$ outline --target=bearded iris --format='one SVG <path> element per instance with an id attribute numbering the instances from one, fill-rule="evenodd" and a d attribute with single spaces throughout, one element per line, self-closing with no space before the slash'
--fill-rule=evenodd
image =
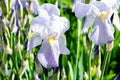
<path id="1" fill-rule="evenodd" d="M 28 48 L 29 52 L 33 47 L 35 47 L 40 44 L 42 43 L 42 44 L 38 53 L 37 57 L 40 63 L 46 68 L 58 67 L 59 66 L 58 61 L 60 53 L 61 54 L 69 54 L 69 50 L 66 48 L 65 43 L 66 39 L 65 41 L 65 36 L 62 35 L 69 29 L 69 22 L 66 18 L 58 16 L 60 15 L 60 13 L 57 7 L 54 5 L 47 3 L 42 5 L 41 5 L 39 9 L 40 13 L 39 12 L 39 16 L 35 17 L 31 22 L 31 23 L 30 27 L 33 32 L 34 33 L 32 38 L 30 42 L 29 43 L 29 50 Z"/>
<path id="2" fill-rule="evenodd" d="M 90 35 L 90 39 L 97 45 L 105 44 L 114 40 L 114 30 L 111 22 L 110 19 L 112 15 L 118 8 L 117 1 L 113 1 L 113 3 L 111 0 L 111 4 L 108 0 L 104 0 L 102 1 L 93 1 L 88 4 L 85 4 L 78 1 L 77 2 L 74 8 L 73 7 L 73 12 L 75 12 L 76 17 L 80 18 L 81 19 L 86 16 L 85 22 L 83 26 L 82 33 L 85 33 L 88 29 L 89 27 L 93 25 L 94 22 L 94 27 Z M 118 25 L 118 22 L 114 22 L 115 26 L 116 25 Z M 116 16 L 114 17 L 119 17 L 117 16 Z M 117 26 L 118 28 L 119 30 L 119 27 Z"/>

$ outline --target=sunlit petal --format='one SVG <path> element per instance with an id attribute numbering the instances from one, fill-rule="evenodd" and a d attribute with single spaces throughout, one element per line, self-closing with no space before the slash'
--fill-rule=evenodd
<path id="1" fill-rule="evenodd" d="M 48 27 L 50 19 L 49 20 L 49 16 L 46 12 L 46 14 L 38 16 L 32 19 L 31 24 L 30 26 L 32 31 L 35 32 L 36 32 L 40 33 L 41 31 L 42 30 L 46 27 Z"/>
<path id="2" fill-rule="evenodd" d="M 100 11 L 109 11 L 110 9 L 110 7 L 108 5 L 101 1 L 96 1 L 94 2 L 95 1 L 91 2 L 91 4 L 98 8 Z"/>
<path id="3" fill-rule="evenodd" d="M 48 14 L 51 15 L 53 14 L 59 16 L 60 14 L 60 12 L 58 8 L 56 8 L 58 7 L 54 5 L 49 3 L 46 3 L 42 5 L 41 4 L 40 8 L 47 10 Z"/>
<path id="4" fill-rule="evenodd" d="M 81 19 L 82 18 L 85 16 L 90 15 L 96 15 L 96 14 L 98 10 L 97 8 L 92 5 L 80 3 L 80 2 L 76 4 L 74 10 L 76 18 L 77 17 Z"/>
<path id="5" fill-rule="evenodd" d="M 51 27 L 50 27 L 53 31 L 59 33 L 57 34 L 62 34 L 68 30 L 69 28 L 69 24 L 70 26 L 69 22 L 66 18 L 53 15 L 52 14 L 52 18 L 50 24 Z"/>

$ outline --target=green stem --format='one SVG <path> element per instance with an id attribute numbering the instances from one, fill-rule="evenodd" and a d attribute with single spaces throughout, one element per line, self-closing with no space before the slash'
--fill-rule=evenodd
<path id="1" fill-rule="evenodd" d="M 75 79 L 73 80 L 76 80 L 77 75 L 77 71 L 78 61 L 79 53 L 80 41 L 79 43 L 80 39 L 80 32 L 81 20 L 80 22 L 78 18 L 77 22 L 78 20 L 78 30 L 77 28 L 78 32 L 77 38 L 78 36 L 77 43 L 77 52 L 76 61 L 75 70 L 74 74 L 75 72 Z"/>
<path id="2" fill-rule="evenodd" d="M 91 55 L 93 51 L 94 46 L 93 43 L 89 54 L 89 80 L 92 80 L 91 71 Z"/>
<path id="3" fill-rule="evenodd" d="M 109 54 L 108 51 L 105 55 L 102 68 L 101 79 L 99 80 L 103 80 L 103 77 L 105 72 L 108 59 Z"/>
<path id="4" fill-rule="evenodd" d="M 110 54 L 108 56 L 108 60 L 106 64 L 106 73 L 104 74 L 107 74 L 110 61 L 111 57 L 111 52 L 107 54 Z"/>

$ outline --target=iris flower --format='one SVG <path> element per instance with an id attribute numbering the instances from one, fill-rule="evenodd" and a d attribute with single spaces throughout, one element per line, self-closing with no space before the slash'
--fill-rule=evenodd
<path id="1" fill-rule="evenodd" d="M 75 6 L 75 8 L 73 8 L 73 12 L 75 12 L 76 17 L 80 18 L 81 20 L 84 17 L 86 17 L 85 22 L 83 26 L 82 33 L 85 33 L 88 29 L 89 27 L 93 25 L 94 22 L 94 27 L 90 35 L 90 39 L 97 45 L 105 44 L 114 40 L 114 30 L 111 22 L 110 19 L 112 15 L 115 11 L 117 11 L 118 8 L 117 1 L 114 0 L 110 2 L 111 1 L 105 0 L 101 0 L 103 1 L 93 1 L 88 4 L 80 3 L 82 2 L 78 1 L 77 2 Z M 115 25 L 119 24 L 117 23 L 119 22 L 114 22 Z M 119 30 L 120 28 L 119 26 L 115 26 L 118 27 Z M 117 15 L 116 17 L 118 17 Z"/>
<path id="2" fill-rule="evenodd" d="M 68 49 L 67 49 L 65 45 L 65 41 L 66 41 L 64 36 L 63 35 L 69 28 L 69 22 L 66 18 L 62 17 L 60 17 L 60 13 L 58 9 L 55 5 L 47 3 L 44 4 L 39 7 L 40 15 L 34 18 L 33 19 L 31 22 L 30 27 L 33 32 L 34 33 L 30 42 L 29 43 L 29 50 L 28 48 L 29 52 L 32 48 L 37 46 L 41 44 L 42 42 L 42 44 L 38 53 L 37 57 L 40 63 L 46 68 L 58 67 L 59 66 L 58 62 L 60 53 L 61 54 L 68 54 L 70 53 Z"/>

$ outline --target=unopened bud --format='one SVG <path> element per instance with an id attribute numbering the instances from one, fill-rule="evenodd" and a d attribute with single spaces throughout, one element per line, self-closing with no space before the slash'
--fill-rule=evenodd
<path id="1" fill-rule="evenodd" d="M 1 74 L 7 77 L 10 77 L 11 73 L 11 72 L 12 71 L 7 69 L 7 63 L 6 65 L 3 61 L 0 65 L 0 73 L 3 73 Z"/>
<path id="2" fill-rule="evenodd" d="M 85 71 L 84 74 L 84 80 L 88 80 L 88 75 Z"/>
<path id="3" fill-rule="evenodd" d="M 100 79 L 101 74 L 100 65 L 97 67 L 96 74 L 97 78 Z"/>
<path id="4" fill-rule="evenodd" d="M 95 67 L 91 67 L 92 76 L 94 76 L 96 73 L 96 65 L 93 66 Z"/>
<path id="5" fill-rule="evenodd" d="M 52 80 L 60 80 L 60 70 L 57 71 L 59 72 L 54 73 L 52 77 Z"/>
<path id="6" fill-rule="evenodd" d="M 2 10 L 3 15 L 7 15 L 7 9 L 6 5 L 5 0 L 0 0 L 0 3 Z"/>
<path id="7" fill-rule="evenodd" d="M 96 66 L 100 65 L 101 63 L 101 55 L 100 50 L 100 46 L 96 45 L 94 51 L 94 62 Z"/>
<path id="8" fill-rule="evenodd" d="M 30 58 L 33 62 L 34 60 L 34 54 L 32 52 L 30 55 Z"/>
<path id="9" fill-rule="evenodd" d="M 42 74 L 43 73 L 43 69 L 41 65 L 38 61 L 35 61 L 35 69 L 37 73 L 38 74 Z"/>
<path id="10" fill-rule="evenodd" d="M 48 73 L 48 77 L 51 77 L 53 74 L 53 69 L 49 72 Z"/>
<path id="11" fill-rule="evenodd" d="M 5 70 L 6 72 L 5 67 L 5 63 L 3 62 L 1 62 L 0 67 L 0 73 L 5 76 L 6 74 L 6 73 Z"/>
<path id="12" fill-rule="evenodd" d="M 114 43 L 112 40 L 111 42 L 107 43 L 106 46 L 106 51 L 109 52 L 113 49 Z"/>
<path id="13" fill-rule="evenodd" d="M 67 80 L 66 73 L 64 68 L 63 66 L 61 74 L 62 78 L 62 80 Z"/>
<path id="14" fill-rule="evenodd" d="M 39 78 L 37 73 L 35 71 L 34 74 L 34 80 L 40 80 L 40 78 Z"/>
<path id="15" fill-rule="evenodd" d="M 26 70 L 28 66 L 28 60 L 24 60 L 26 61 L 22 61 L 22 63 L 19 73 L 19 77 L 21 77 L 24 73 Z"/>
<path id="16" fill-rule="evenodd" d="M 21 50 L 20 49 L 21 45 L 20 46 L 20 42 L 18 42 L 15 47 L 15 51 Z"/>
<path id="17" fill-rule="evenodd" d="M 89 46 L 90 42 L 90 41 L 87 33 L 84 38 L 84 45 L 88 52 L 90 51 L 90 47 L 92 46 Z"/>
<path id="18" fill-rule="evenodd" d="M 13 72 L 10 78 L 10 80 L 15 80 L 15 74 Z"/>
<path id="19" fill-rule="evenodd" d="M 10 54 L 12 54 L 12 50 L 7 44 L 4 48 L 5 53 L 12 55 Z"/>
<path id="20" fill-rule="evenodd" d="M 12 70 L 7 70 L 6 72 L 6 76 L 9 77 L 10 77 L 10 76 L 12 72 Z"/>

